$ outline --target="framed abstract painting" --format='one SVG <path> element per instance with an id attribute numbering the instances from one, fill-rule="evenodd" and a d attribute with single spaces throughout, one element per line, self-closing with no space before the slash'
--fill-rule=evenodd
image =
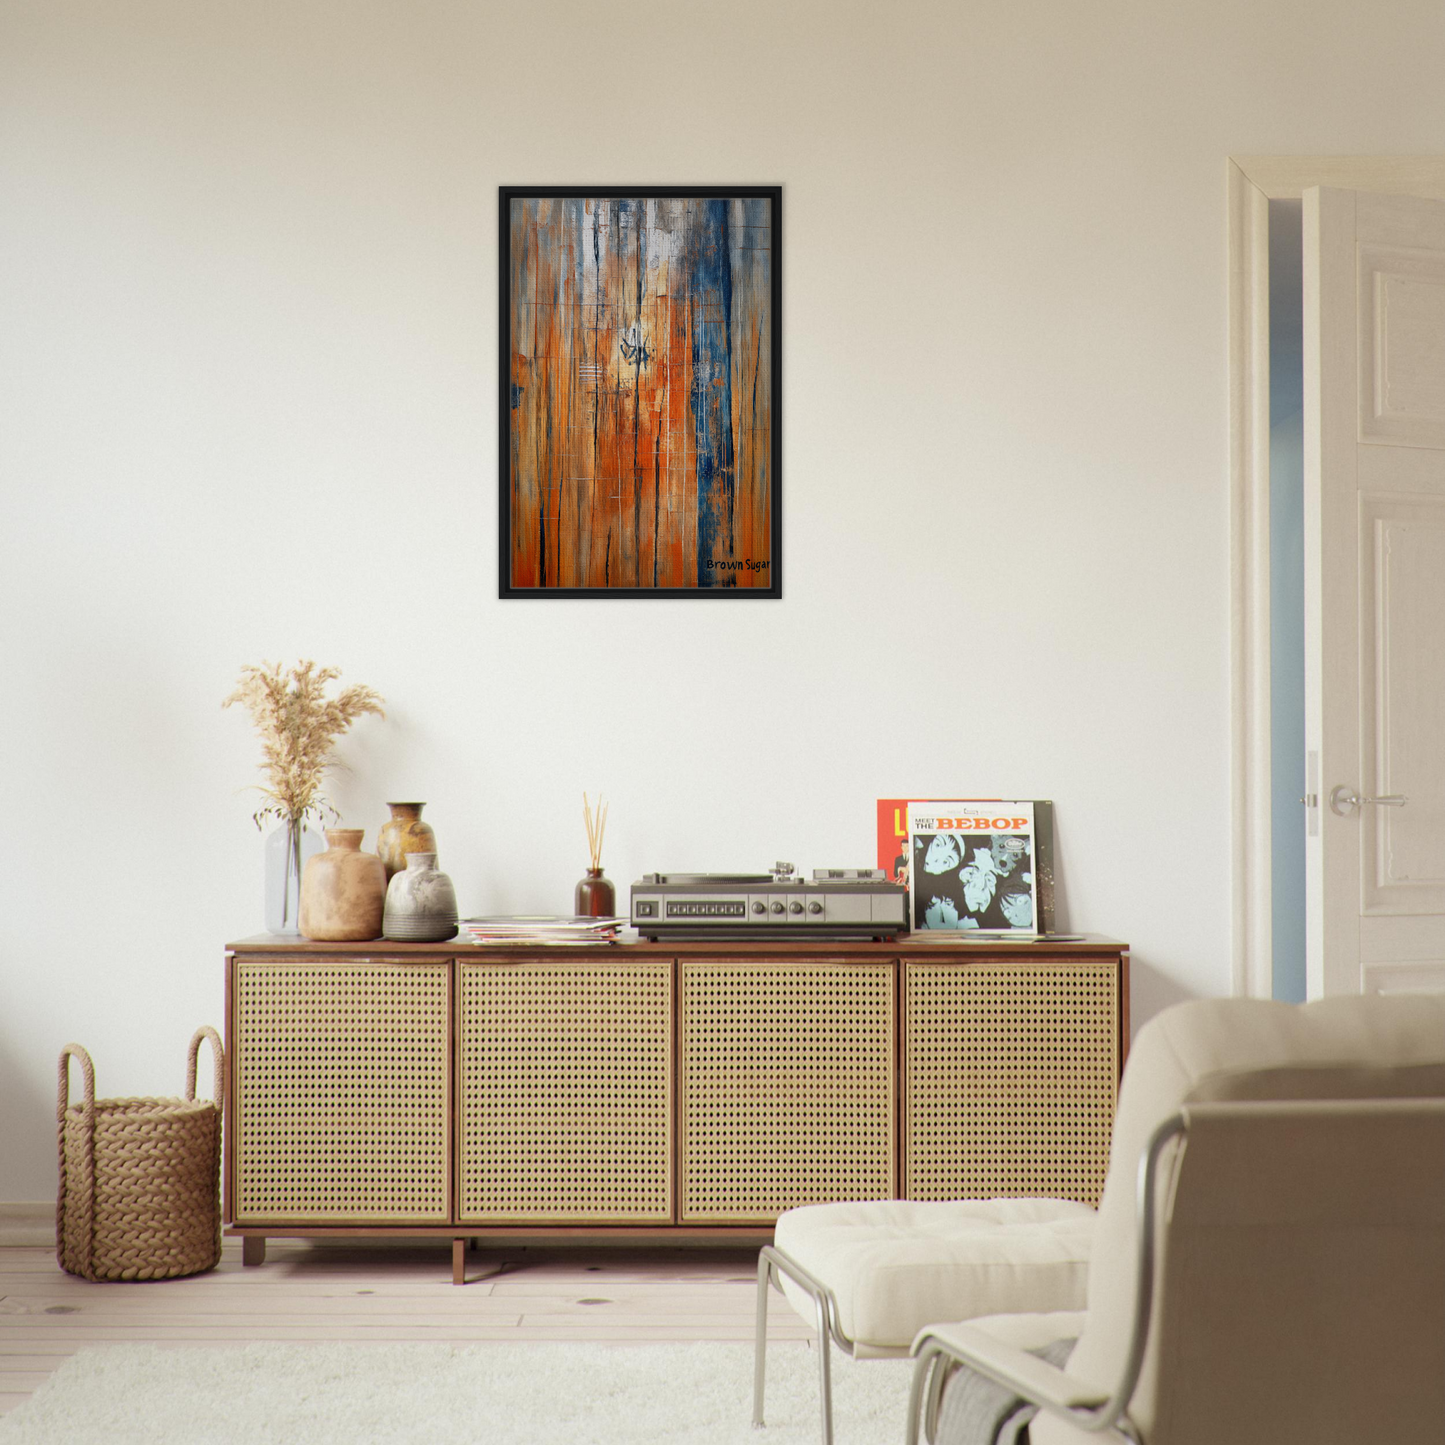
<path id="1" fill-rule="evenodd" d="M 508 597 L 780 597 L 781 187 L 773 186 L 669 187 L 517 187 L 500 188 L 500 596 Z"/>

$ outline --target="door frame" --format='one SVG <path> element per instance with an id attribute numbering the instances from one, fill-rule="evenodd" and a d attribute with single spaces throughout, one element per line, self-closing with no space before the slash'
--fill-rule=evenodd
<path id="1" fill-rule="evenodd" d="M 1445 156 L 1275 156 L 1231 156 L 1227 163 L 1228 229 L 1228 324 L 1231 599 L 1231 689 L 1232 991 L 1235 996 L 1272 997 L 1272 948 L 1270 693 L 1269 374 L 1268 201 L 1301 198 L 1304 189 L 1317 185 L 1445 199 Z"/>

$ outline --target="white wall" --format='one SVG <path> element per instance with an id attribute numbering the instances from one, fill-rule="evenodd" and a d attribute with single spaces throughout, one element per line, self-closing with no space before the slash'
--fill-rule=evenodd
<path id="1" fill-rule="evenodd" d="M 601 786 L 611 799 L 607 871 L 624 884 L 648 867 L 868 864 L 878 794 L 980 792 L 1056 799 L 1066 923 L 1134 944 L 1136 1019 L 1181 996 L 1228 990 L 1227 639 L 1224 160 L 1229 153 L 1440 150 L 1438 76 L 1445 12 L 1432 5 L 1298 7 L 1275 3 L 637 5 L 6 0 L 0 11 L 0 760 L 0 1199 L 42 1199 L 53 1191 L 53 1060 L 69 1037 L 93 1050 L 102 1093 L 175 1091 L 190 1030 L 222 1016 L 222 943 L 260 929 L 260 841 L 248 819 L 257 752 L 243 716 L 218 708 L 243 662 L 312 655 L 386 694 L 390 717 L 356 726 L 332 797 L 373 839 L 388 797 L 423 797 L 467 911 L 565 908 L 585 859 L 579 792 Z M 496 188 L 499 183 L 778 181 L 785 187 L 785 598 L 780 602 L 506 602 L 496 600 Z"/>

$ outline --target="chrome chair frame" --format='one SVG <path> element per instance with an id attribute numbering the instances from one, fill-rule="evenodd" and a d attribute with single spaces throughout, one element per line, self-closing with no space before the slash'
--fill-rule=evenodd
<path id="1" fill-rule="evenodd" d="M 837 1299 L 830 1288 L 787 1255 L 768 1244 L 759 1253 L 755 1340 L 754 1396 L 752 1425 L 756 1430 L 763 1427 L 769 1287 L 783 1289 L 778 1276 L 786 1276 L 807 1293 L 815 1304 L 822 1419 L 822 1445 L 833 1445 L 830 1341 L 850 1357 L 854 1355 L 854 1343 L 841 1331 Z"/>
<path id="2" fill-rule="evenodd" d="M 1159 1163 L 1166 1145 L 1187 1132 L 1187 1119 L 1182 1112 L 1165 1121 L 1154 1132 L 1139 1165 L 1136 1194 L 1139 1230 L 1136 1258 L 1135 1306 L 1129 1341 L 1118 1383 L 1106 1399 L 1083 1406 L 1051 1397 L 1002 1367 L 971 1358 L 925 1328 L 912 1346 L 916 1362 L 909 1400 L 905 1445 L 918 1445 L 920 1424 L 930 1445 L 935 1436 L 940 1405 L 947 1378 L 958 1365 L 970 1367 L 1015 1391 L 1023 1400 L 1065 1418 L 1076 1427 L 1118 1445 L 1139 1445 L 1138 1436 L 1126 1413 L 1142 1369 L 1152 1309 L 1157 1244 L 1154 1202 Z"/>

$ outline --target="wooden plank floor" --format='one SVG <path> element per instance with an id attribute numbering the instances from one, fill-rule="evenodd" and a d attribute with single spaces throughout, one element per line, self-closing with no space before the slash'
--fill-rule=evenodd
<path id="1" fill-rule="evenodd" d="M 756 1249 L 673 1248 L 631 1249 L 513 1247 L 469 1253 L 465 1286 L 451 1284 L 449 1240 L 426 1244 L 269 1242 L 264 1266 L 242 1267 L 239 1240 L 227 1239 L 218 1269 L 189 1279 L 125 1284 L 94 1284 L 59 1271 L 52 1248 L 0 1247 L 0 1412 L 14 1408 L 77 1349 L 109 1342 L 150 1342 L 165 1345 L 237 1345 L 252 1342 L 566 1340 L 652 1341 L 752 1340 Z M 807 1339 L 811 1332 L 775 1292 L 769 1311 L 771 1339 Z"/>

